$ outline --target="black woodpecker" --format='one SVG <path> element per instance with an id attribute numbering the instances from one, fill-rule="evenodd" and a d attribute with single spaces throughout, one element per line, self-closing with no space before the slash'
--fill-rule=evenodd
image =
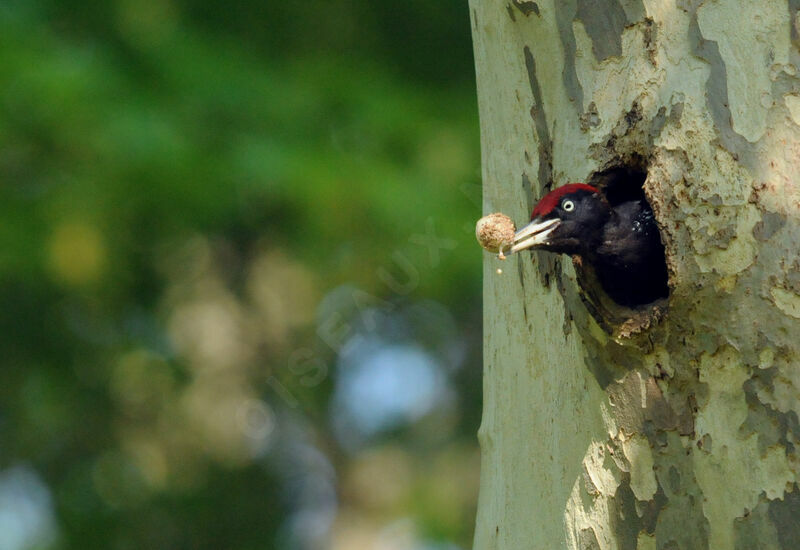
<path id="1" fill-rule="evenodd" d="M 668 278 L 664 249 L 652 209 L 644 198 L 626 200 L 613 205 L 593 186 L 578 183 L 566 185 L 552 191 L 542 198 L 533 210 L 530 223 L 515 233 L 510 253 L 533 249 L 579 256 L 593 267 L 603 289 L 616 303 L 630 307 L 640 306 L 668 296 Z"/>

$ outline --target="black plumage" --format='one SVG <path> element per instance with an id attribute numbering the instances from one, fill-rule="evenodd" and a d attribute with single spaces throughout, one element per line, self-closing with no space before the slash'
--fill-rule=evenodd
<path id="1" fill-rule="evenodd" d="M 539 202 L 533 212 L 531 223 L 517 232 L 512 252 L 530 248 L 579 256 L 593 267 L 602 288 L 618 304 L 633 307 L 649 303 L 668 296 L 668 277 L 663 246 L 653 212 L 644 198 L 634 198 L 612 205 L 605 198 L 598 189 L 584 184 L 571 184 L 552 191 Z"/>

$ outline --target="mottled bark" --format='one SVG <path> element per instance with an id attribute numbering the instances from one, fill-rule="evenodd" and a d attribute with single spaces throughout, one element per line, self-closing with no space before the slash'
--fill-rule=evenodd
<path id="1" fill-rule="evenodd" d="M 671 292 L 668 303 L 634 312 L 609 305 L 580 265 L 545 253 L 523 253 L 501 265 L 487 253 L 484 265 L 485 351 L 485 405 L 480 437 L 484 457 L 475 549 L 800 549 L 800 489 L 797 485 L 800 397 L 800 95 L 797 0 L 762 2 L 747 0 L 604 0 L 524 1 L 471 0 L 482 137 L 485 212 L 504 211 L 519 223 L 526 220 L 535 201 L 550 187 L 597 178 L 615 166 L 646 172 L 645 190 L 655 211 L 667 250 Z"/>

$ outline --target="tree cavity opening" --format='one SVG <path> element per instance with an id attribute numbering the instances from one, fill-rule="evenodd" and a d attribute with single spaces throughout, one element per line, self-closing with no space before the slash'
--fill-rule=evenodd
<path id="1" fill-rule="evenodd" d="M 612 310 L 611 318 L 617 317 L 625 310 L 647 310 L 654 304 L 664 304 L 669 296 L 668 272 L 662 235 L 651 206 L 646 195 L 644 185 L 647 178 L 646 164 L 643 159 L 636 157 L 627 164 L 614 166 L 591 175 L 588 182 L 597 188 L 611 207 L 617 212 L 630 211 L 631 203 L 640 203 L 642 210 L 641 215 L 630 221 L 630 231 L 657 231 L 657 236 L 653 235 L 647 250 L 651 258 L 646 269 L 640 268 L 642 278 L 635 283 L 628 293 L 619 300 L 612 300 L 606 291 L 602 293 L 604 299 L 598 300 L 606 305 L 600 309 Z M 583 281 L 588 294 L 597 297 L 597 293 L 586 287 L 597 287 L 597 280 L 590 274 L 584 274 Z M 635 288 L 637 284 L 641 284 L 641 288 Z"/>

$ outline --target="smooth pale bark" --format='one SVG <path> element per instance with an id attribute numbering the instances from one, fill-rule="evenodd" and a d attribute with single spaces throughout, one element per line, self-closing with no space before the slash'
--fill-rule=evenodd
<path id="1" fill-rule="evenodd" d="M 521 224 L 546 188 L 589 179 L 594 173 L 620 165 L 647 171 L 645 188 L 660 224 L 667 250 L 672 290 L 668 306 L 634 313 L 602 306 L 590 281 L 567 257 L 525 252 L 502 263 L 487 253 L 484 265 L 485 352 L 484 415 L 480 432 L 483 460 L 475 549 L 800 549 L 800 490 L 797 486 L 800 394 L 800 88 L 796 1 L 568 1 L 470 0 L 482 134 L 484 213 L 503 211 Z"/>

